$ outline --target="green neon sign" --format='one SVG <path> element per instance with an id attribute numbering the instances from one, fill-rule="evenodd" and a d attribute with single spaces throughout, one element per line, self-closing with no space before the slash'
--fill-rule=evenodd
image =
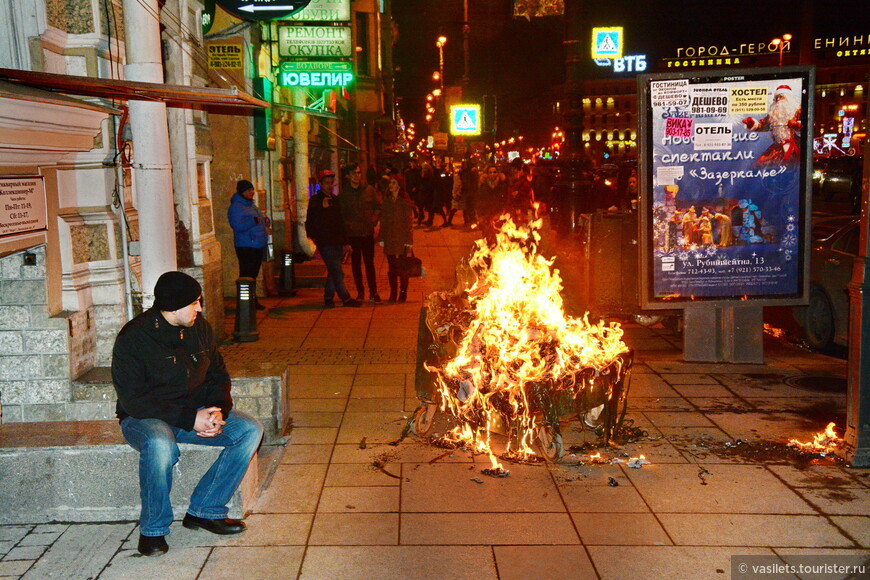
<path id="1" fill-rule="evenodd" d="M 349 62 L 282 61 L 279 68 L 278 81 L 279 86 L 294 87 L 347 87 L 354 82 L 353 65 Z"/>

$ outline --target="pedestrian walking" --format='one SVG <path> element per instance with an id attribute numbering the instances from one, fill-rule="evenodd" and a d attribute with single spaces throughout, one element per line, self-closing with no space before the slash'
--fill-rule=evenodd
<path id="1" fill-rule="evenodd" d="M 425 218 L 424 211 L 424 206 L 420 194 L 421 170 L 417 159 L 411 159 L 404 173 L 405 190 L 408 194 L 415 205 L 415 215 L 418 225 L 421 225 Z"/>
<path id="2" fill-rule="evenodd" d="M 268 242 L 271 225 L 271 220 L 259 211 L 254 202 L 255 190 L 253 184 L 247 180 L 241 180 L 237 182 L 236 192 L 231 198 L 227 216 L 234 235 L 234 246 L 239 266 L 239 277 L 257 279 Z M 256 310 L 265 310 L 264 306 L 257 301 Z"/>
<path id="3" fill-rule="evenodd" d="M 438 188 L 439 190 L 438 178 L 432 165 L 427 161 L 422 164 L 420 186 L 420 198 L 424 208 L 428 213 L 428 217 L 425 217 L 425 221 L 418 221 L 418 225 L 424 224 L 430 227 L 434 225 L 434 216 L 440 202 L 438 198 Z M 446 223 L 446 216 L 442 206 L 439 212 L 443 221 L 442 223 Z"/>
<path id="4" fill-rule="evenodd" d="M 124 325 L 114 343 L 111 367 L 112 378 L 117 395 L 116 411 L 124 438 L 139 454 L 139 480 L 141 504 L 138 550 L 144 556 L 160 555 L 169 551 L 166 540 L 173 518 L 170 496 L 173 472 L 180 455 L 178 443 L 215 446 L 224 448 L 194 489 L 182 526 L 192 529 L 203 529 L 218 535 L 238 534 L 247 529 L 243 521 L 228 518 L 228 503 L 239 486 L 265 431 L 258 420 L 234 408 L 231 392 L 231 379 L 216 344 L 212 326 L 201 316 L 201 286 L 195 279 L 181 272 L 171 271 L 159 276 L 154 289 L 155 305 Z"/>
<path id="5" fill-rule="evenodd" d="M 390 288 L 390 295 L 387 302 L 406 302 L 409 279 L 406 273 L 399 268 L 399 261 L 400 257 L 408 254 L 413 248 L 413 203 L 398 181 L 393 177 L 386 177 L 386 192 L 384 196 L 382 205 L 380 237 L 388 263 L 388 277 Z"/>
<path id="6" fill-rule="evenodd" d="M 344 169 L 344 178 L 340 192 L 342 216 L 351 249 L 352 272 L 357 292 L 357 300 L 362 302 L 365 298 L 365 284 L 367 280 L 370 300 L 375 303 L 382 302 L 377 289 L 376 272 L 374 262 L 375 228 L 380 218 L 380 199 L 374 187 L 362 180 L 362 172 L 358 163 L 350 163 Z M 365 281 L 363 277 L 363 262 L 365 267 Z"/>
<path id="7" fill-rule="evenodd" d="M 308 236 L 314 241 L 327 269 L 327 274 L 324 292 L 324 307 L 329 308 L 334 306 L 334 297 L 336 293 L 346 307 L 361 307 L 361 302 L 352 298 L 344 283 L 343 259 L 351 250 L 346 236 L 339 197 L 334 193 L 335 175 L 331 170 L 322 170 L 318 176 L 320 190 L 309 201 L 306 229 Z"/>

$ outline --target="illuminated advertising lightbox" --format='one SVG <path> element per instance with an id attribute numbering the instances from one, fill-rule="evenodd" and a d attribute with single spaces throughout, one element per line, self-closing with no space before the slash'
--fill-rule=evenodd
<path id="1" fill-rule="evenodd" d="M 279 66 L 278 81 L 279 86 L 294 87 L 347 87 L 354 82 L 353 67 L 351 62 L 303 61 L 282 61 Z"/>
<path id="2" fill-rule="evenodd" d="M 351 27 L 347 26 L 282 25 L 278 27 L 278 57 L 283 58 L 329 59 L 350 58 L 354 56 L 352 40 Z"/>
<path id="3" fill-rule="evenodd" d="M 623 27 L 597 27 L 592 29 L 592 40 L 591 51 L 593 59 L 606 59 L 621 58 L 623 55 Z"/>
<path id="4" fill-rule="evenodd" d="M 351 0 L 311 0 L 307 6 L 301 10 L 283 19 L 285 20 L 304 22 L 351 22 Z"/>
<path id="5" fill-rule="evenodd" d="M 808 294 L 808 251 L 810 176 L 814 78 L 809 67 L 766 68 L 639 76 L 642 117 L 640 149 L 641 185 L 641 265 L 644 308 L 683 308 L 687 303 L 751 301 L 761 306 L 802 304 Z"/>
<path id="6" fill-rule="evenodd" d="M 453 135 L 481 135 L 481 109 L 480 105 L 472 104 L 461 104 L 450 106 L 450 133 Z"/>

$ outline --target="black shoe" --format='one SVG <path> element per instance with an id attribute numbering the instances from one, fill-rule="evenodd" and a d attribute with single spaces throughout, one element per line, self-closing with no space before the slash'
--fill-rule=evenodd
<path id="1" fill-rule="evenodd" d="M 407 291 L 400 291 L 398 299 L 399 304 L 400 303 L 405 303 L 407 299 Z"/>
<path id="2" fill-rule="evenodd" d="M 331 299 L 325 299 L 324 302 L 324 307 L 327 308 L 333 308 L 335 305 L 334 301 Z"/>
<path id="3" fill-rule="evenodd" d="M 187 513 L 182 522 L 183 526 L 190 529 L 203 529 L 215 534 L 222 535 L 229 535 L 241 533 L 247 529 L 243 521 L 226 518 L 211 519 L 201 518 L 193 516 Z"/>
<path id="4" fill-rule="evenodd" d="M 362 302 L 365 300 L 365 296 L 364 292 L 358 292 L 356 299 L 357 301 Z"/>
<path id="5" fill-rule="evenodd" d="M 138 550 L 142 555 L 147 556 L 161 555 L 168 552 L 168 545 L 165 540 L 165 536 L 144 536 L 140 534 L 138 545 Z"/>
<path id="6" fill-rule="evenodd" d="M 353 299 L 349 299 L 342 302 L 345 307 L 361 307 L 362 303 L 358 300 Z"/>
<path id="7" fill-rule="evenodd" d="M 395 293 L 391 293 L 387 301 L 389 303 L 395 303 L 397 299 L 397 297 Z"/>
<path id="8" fill-rule="evenodd" d="M 382 299 L 381 298 L 377 292 L 376 292 L 372 294 L 371 294 L 370 298 L 371 302 L 376 303 L 381 303 Z"/>

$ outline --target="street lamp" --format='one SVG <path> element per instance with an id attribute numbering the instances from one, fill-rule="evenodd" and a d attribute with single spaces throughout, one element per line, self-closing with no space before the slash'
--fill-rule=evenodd
<path id="1" fill-rule="evenodd" d="M 443 80 L 444 72 L 443 74 L 444 69 L 443 48 L 447 41 L 447 38 L 444 36 L 439 36 L 436 41 L 436 46 L 439 51 L 439 77 L 440 87 L 443 92 L 444 85 Z"/>
<path id="2" fill-rule="evenodd" d="M 785 43 L 791 40 L 792 36 L 790 33 L 782 34 L 782 38 L 776 38 L 771 41 L 774 46 L 778 47 L 779 53 L 779 66 L 782 67 L 783 52 Z"/>

